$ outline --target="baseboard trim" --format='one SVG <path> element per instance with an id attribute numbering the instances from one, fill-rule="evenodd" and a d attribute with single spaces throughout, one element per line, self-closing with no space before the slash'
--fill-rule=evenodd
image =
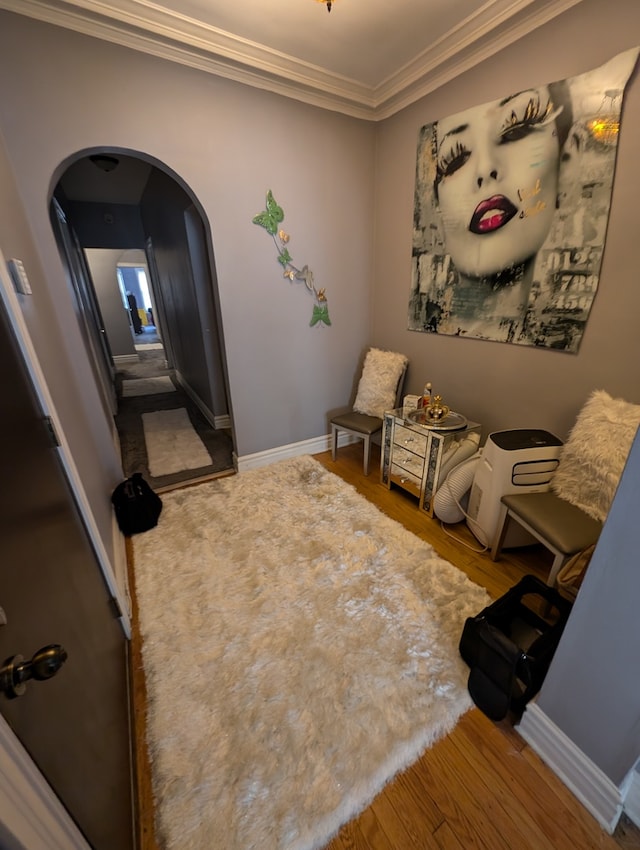
<path id="1" fill-rule="evenodd" d="M 227 430 L 231 428 L 231 420 L 228 414 L 227 415 L 217 416 L 214 417 L 214 428 L 217 430 Z"/>
<path id="2" fill-rule="evenodd" d="M 516 730 L 540 757 L 563 782 L 609 834 L 613 834 L 623 809 L 624 793 L 580 750 L 574 742 L 559 729 L 536 704 L 530 702 Z"/>
<path id="3" fill-rule="evenodd" d="M 201 399 L 178 370 L 175 370 L 174 374 L 181 387 L 193 402 L 196 405 L 207 421 L 214 429 L 218 429 L 219 427 L 216 423 L 216 416 Z"/>
<path id="4" fill-rule="evenodd" d="M 320 437 L 312 438 L 308 440 L 271 449 L 237 458 L 236 463 L 237 472 L 267 466 L 278 461 L 307 454 L 316 454 L 329 450 L 331 446 L 331 436 L 327 434 Z M 358 441 L 351 435 L 345 434 L 339 436 L 338 446 L 342 446 Z"/>
<path id="5" fill-rule="evenodd" d="M 303 455 L 319 453 L 329 449 L 329 434 L 321 437 L 311 439 L 243 456 L 237 458 L 237 468 L 239 473 L 252 469 L 267 466 L 278 461 Z"/>
<path id="6" fill-rule="evenodd" d="M 331 434 L 322 436 L 276 448 L 236 458 L 236 467 L 238 472 L 261 467 L 267 466 L 278 461 L 307 454 L 317 454 L 331 449 Z M 348 445 L 359 441 L 358 437 L 342 432 L 338 437 L 338 447 Z"/>
<path id="7" fill-rule="evenodd" d="M 626 796 L 624 802 L 624 812 L 635 825 L 640 828 L 640 773 L 634 768 L 630 773 Z"/>
<path id="8" fill-rule="evenodd" d="M 131 639 L 132 604 L 130 590 L 127 559 L 125 538 L 120 529 L 114 511 L 112 517 L 112 534 L 114 558 L 113 561 L 113 571 L 116 584 L 120 591 L 119 604 L 124 602 L 128 608 L 123 613 L 125 616 L 121 618 L 121 623 L 127 639 Z"/>

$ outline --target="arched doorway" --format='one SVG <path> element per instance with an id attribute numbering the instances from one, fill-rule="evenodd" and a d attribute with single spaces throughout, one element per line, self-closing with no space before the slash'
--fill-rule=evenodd
<path id="1" fill-rule="evenodd" d="M 116 423 L 114 437 L 121 444 L 125 474 L 137 471 L 147 472 L 158 489 L 233 470 L 234 456 L 227 376 L 211 234 L 204 213 L 192 192 L 168 167 L 137 152 L 109 149 L 80 151 L 66 162 L 53 192 L 51 219 L 75 295 L 85 341 L 105 407 Z M 213 454 L 210 466 L 188 466 L 180 471 L 154 475 L 143 459 L 149 446 L 130 448 L 148 435 L 140 422 L 128 433 L 133 418 L 120 415 L 133 404 L 122 397 L 122 383 L 148 377 L 154 357 L 159 367 L 158 376 L 170 376 L 178 395 L 169 399 L 145 398 L 136 412 L 142 419 L 158 401 L 161 410 L 183 402 L 191 424 Z M 143 319 L 151 314 L 159 332 L 157 351 L 142 348 L 146 333 L 136 339 L 133 313 L 123 296 L 132 297 Z M 122 285 L 129 269 L 142 268 L 148 282 L 150 305 L 140 290 L 133 292 Z"/>

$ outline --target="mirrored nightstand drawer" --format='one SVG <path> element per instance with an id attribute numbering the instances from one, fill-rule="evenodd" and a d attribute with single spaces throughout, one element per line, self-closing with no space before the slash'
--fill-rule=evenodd
<path id="1" fill-rule="evenodd" d="M 421 455 L 423 458 L 426 454 L 428 439 L 428 433 L 420 433 L 412 429 L 406 427 L 397 423 L 394 432 L 394 442 L 395 446 L 405 448 L 416 454 Z"/>
<path id="2" fill-rule="evenodd" d="M 422 456 L 395 444 L 393 452 L 393 466 L 406 470 L 421 480 L 423 476 L 425 458 Z"/>
<path id="3" fill-rule="evenodd" d="M 421 494 L 421 479 L 405 469 L 393 463 L 391 470 L 390 478 L 392 482 L 406 490 L 419 498 Z"/>

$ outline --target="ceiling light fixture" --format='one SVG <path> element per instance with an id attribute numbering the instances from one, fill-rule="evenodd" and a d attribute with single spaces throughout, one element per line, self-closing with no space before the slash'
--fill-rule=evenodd
<path id="1" fill-rule="evenodd" d="M 89 157 L 90 160 L 96 167 L 105 172 L 109 172 L 114 170 L 118 166 L 119 162 L 117 158 L 104 154 L 96 154 Z"/>
<path id="2" fill-rule="evenodd" d="M 317 2 L 326 3 L 328 12 L 330 12 L 332 7 L 332 0 L 317 0 Z"/>

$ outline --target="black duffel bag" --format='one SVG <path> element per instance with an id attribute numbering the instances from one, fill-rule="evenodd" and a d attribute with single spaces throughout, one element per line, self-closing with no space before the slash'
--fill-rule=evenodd
<path id="1" fill-rule="evenodd" d="M 527 575 L 501 597 L 477 615 L 466 620 L 459 646 L 460 654 L 470 668 L 468 683 L 469 692 L 475 704 L 492 720 L 503 720 L 511 710 L 516 715 L 521 714 L 529 700 L 539 691 L 560 639 L 573 604 L 533 575 Z"/>
<path id="2" fill-rule="evenodd" d="M 120 483 L 113 492 L 111 498 L 119 528 L 125 536 L 129 536 L 146 531 L 156 526 L 162 509 L 162 500 L 153 490 L 140 473 L 134 473 L 131 477 Z"/>

